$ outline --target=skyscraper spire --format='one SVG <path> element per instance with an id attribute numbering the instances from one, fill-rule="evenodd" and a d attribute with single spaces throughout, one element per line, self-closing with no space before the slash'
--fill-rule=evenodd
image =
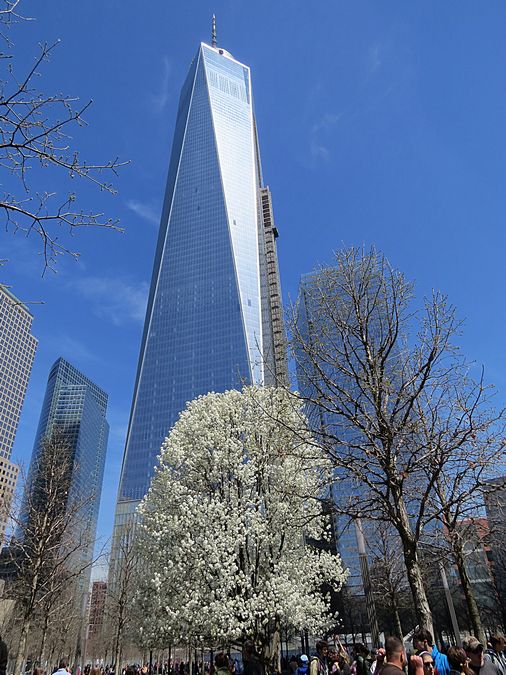
<path id="1" fill-rule="evenodd" d="M 214 14 L 213 13 L 212 20 L 212 47 L 215 48 L 217 47 L 216 25 L 216 18 Z"/>

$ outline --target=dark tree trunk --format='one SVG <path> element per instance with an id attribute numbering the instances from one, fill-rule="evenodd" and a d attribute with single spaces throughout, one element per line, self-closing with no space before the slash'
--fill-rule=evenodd
<path id="1" fill-rule="evenodd" d="M 473 634 L 477 637 L 482 644 L 487 644 L 484 630 L 482 624 L 477 603 L 465 565 L 461 546 L 458 546 L 454 552 L 455 561 L 466 603 L 468 612 L 472 627 Z"/>

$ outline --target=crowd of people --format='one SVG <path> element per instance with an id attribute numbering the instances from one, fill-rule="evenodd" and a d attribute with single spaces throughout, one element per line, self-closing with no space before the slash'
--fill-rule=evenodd
<path id="1" fill-rule="evenodd" d="M 403 642 L 398 637 L 388 637 L 384 646 L 372 652 L 363 644 L 344 645 L 338 640 L 332 645 L 324 640 L 318 640 L 313 655 L 301 654 L 281 659 L 281 675 L 506 675 L 506 638 L 501 635 L 493 635 L 486 646 L 475 637 L 467 637 L 460 647 L 452 645 L 440 652 L 428 630 L 417 630 L 412 637 L 413 652 L 408 654 Z M 112 666 L 87 666 L 81 675 L 272 675 L 257 652 L 253 642 L 246 642 L 243 647 L 241 659 L 224 652 L 216 653 L 212 662 L 192 663 L 181 661 L 139 665 L 127 665 L 117 674 Z M 7 675 L 7 648 L 0 638 L 0 675 Z M 72 672 L 67 662 L 63 660 L 52 671 L 53 675 L 68 675 Z M 41 667 L 35 667 L 30 675 L 48 675 Z"/>
<path id="2" fill-rule="evenodd" d="M 333 646 L 323 640 L 316 643 L 316 653 L 310 658 L 304 654 L 290 659 L 283 664 L 283 675 L 400 675 L 404 674 L 413 675 L 506 675 L 506 639 L 501 635 L 492 636 L 488 645 L 484 645 L 476 638 L 472 636 L 465 639 L 461 647 L 451 646 L 444 651 L 440 651 L 428 630 L 419 630 L 414 633 L 412 638 L 413 650 L 409 655 L 404 644 L 399 638 L 392 636 L 387 639 L 384 647 L 379 648 L 372 654 L 364 644 L 357 644 L 350 647 L 340 644 Z"/>
<path id="3" fill-rule="evenodd" d="M 492 636 L 487 646 L 474 637 L 465 638 L 461 647 L 451 646 L 440 652 L 428 630 L 419 630 L 414 633 L 412 639 L 412 650 L 408 653 L 403 642 L 395 636 L 388 637 L 384 646 L 372 652 L 364 644 L 344 645 L 338 641 L 336 645 L 323 640 L 317 641 L 314 655 L 301 654 L 281 659 L 281 675 L 506 675 L 506 639 L 501 635 Z M 214 662 L 156 664 L 151 669 L 151 674 L 168 675 L 266 675 L 267 670 L 251 641 L 243 646 L 242 660 L 223 652 L 214 655 Z M 126 666 L 120 675 L 149 675 L 147 666 Z"/>

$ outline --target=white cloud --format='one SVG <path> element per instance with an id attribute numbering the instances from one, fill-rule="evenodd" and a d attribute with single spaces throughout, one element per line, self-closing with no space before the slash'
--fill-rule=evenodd
<path id="1" fill-rule="evenodd" d="M 331 130 L 339 121 L 343 115 L 343 113 L 336 114 L 332 113 L 326 113 L 318 120 L 317 120 L 313 126 L 312 131 L 313 134 L 317 134 L 321 132 L 326 132 Z"/>
<path id="2" fill-rule="evenodd" d="M 332 113 L 326 112 L 316 120 L 310 130 L 309 146 L 310 158 L 311 162 L 310 167 L 314 168 L 322 162 L 328 162 L 331 157 L 331 135 L 333 130 L 343 116 L 343 113 Z"/>
<path id="3" fill-rule="evenodd" d="M 164 56 L 162 63 L 162 70 L 161 79 L 158 91 L 150 95 L 149 99 L 152 109 L 159 115 L 164 109 L 169 99 L 169 80 L 172 68 L 171 64 L 167 56 Z"/>
<path id="4" fill-rule="evenodd" d="M 126 202 L 126 206 L 144 220 L 158 226 L 160 219 L 160 214 L 158 208 L 157 208 L 151 204 L 143 203 L 139 201 L 131 199 Z"/>
<path id="5" fill-rule="evenodd" d="M 380 44 L 376 43 L 369 48 L 368 59 L 368 76 L 370 76 L 376 72 L 380 68 L 382 63 L 381 58 L 382 49 Z"/>
<path id="6" fill-rule="evenodd" d="M 146 282 L 135 282 L 117 278 L 96 277 L 88 276 L 72 283 L 72 287 L 78 291 L 82 297 L 90 301 L 94 312 L 98 317 L 111 320 L 115 325 L 121 325 L 128 321 L 142 322 L 144 319 L 149 286 Z"/>
<path id="7" fill-rule="evenodd" d="M 330 157 L 330 152 L 329 148 L 322 144 L 317 141 L 313 138 L 310 144 L 310 151 L 312 160 L 316 162 L 316 161 L 320 160 L 324 161 L 328 161 Z"/>
<path id="8" fill-rule="evenodd" d="M 91 362 L 100 363 L 101 359 L 87 345 L 71 336 L 66 334 L 59 334 L 53 342 L 58 345 L 58 351 L 61 355 L 72 363 L 75 362 Z"/>

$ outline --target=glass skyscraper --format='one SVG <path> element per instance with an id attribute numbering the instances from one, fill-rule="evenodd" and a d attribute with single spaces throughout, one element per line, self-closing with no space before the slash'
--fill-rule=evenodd
<path id="1" fill-rule="evenodd" d="M 79 580 L 82 592 L 88 588 L 102 487 L 109 426 L 106 417 L 108 397 L 106 393 L 66 360 L 60 357 L 51 368 L 49 376 L 35 440 L 27 482 L 27 491 L 37 480 L 37 474 L 44 448 L 43 440 L 51 435 L 52 431 L 57 430 L 63 435 L 71 453 L 72 469 L 69 479 L 67 507 L 72 503 L 79 508 L 78 528 L 85 534 L 84 541 L 85 545 L 80 548 L 78 564 L 87 569 Z M 25 505 L 21 513 L 28 511 Z"/>
<path id="2" fill-rule="evenodd" d="M 11 454 L 35 354 L 38 342 L 31 332 L 33 317 L 26 306 L 4 286 L 0 284 L 0 545 L 3 541 L 19 470 L 19 466 L 10 461 Z"/>
<path id="3" fill-rule="evenodd" d="M 181 92 L 160 227 L 119 488 L 115 530 L 126 522 L 148 490 L 162 442 L 188 401 L 212 391 L 221 392 L 248 384 L 272 384 L 287 379 L 287 372 L 276 245 L 277 230 L 274 226 L 270 190 L 263 185 L 252 97 L 250 69 L 222 49 L 202 43 L 191 65 Z"/>
<path id="4" fill-rule="evenodd" d="M 323 350 L 315 349 L 315 353 L 325 352 L 337 360 L 342 348 L 340 335 L 333 332 L 332 321 L 329 317 L 329 306 L 332 302 L 332 291 L 337 294 L 336 289 L 325 279 L 330 270 L 324 270 L 320 273 L 308 274 L 302 278 L 299 290 L 297 310 L 297 326 L 300 337 L 306 345 L 318 344 L 326 346 Z M 299 389 L 302 395 L 312 403 L 306 403 L 306 412 L 311 427 L 315 430 L 317 438 L 325 442 L 326 436 L 330 438 L 335 434 L 343 438 L 352 438 L 354 430 L 346 428 L 346 423 L 324 407 L 316 404 L 321 390 L 333 397 L 329 387 L 320 373 L 324 372 L 339 385 L 340 372 L 332 366 L 332 359 L 316 358 L 314 362 L 302 348 L 296 355 L 296 370 Z M 345 516 L 334 514 L 334 533 L 338 551 L 348 572 L 347 587 L 355 595 L 364 595 L 363 576 L 359 552 L 360 531 L 357 524 Z M 343 507 L 349 502 L 354 502 L 360 495 L 360 486 L 355 484 L 342 468 L 335 468 L 336 481 L 327 497 L 334 502 Z M 369 541 L 374 541 L 374 531 L 370 521 L 362 520 L 361 529 Z M 350 377 L 343 385 L 351 391 L 353 385 Z M 339 447 L 334 452 L 339 453 Z"/>

